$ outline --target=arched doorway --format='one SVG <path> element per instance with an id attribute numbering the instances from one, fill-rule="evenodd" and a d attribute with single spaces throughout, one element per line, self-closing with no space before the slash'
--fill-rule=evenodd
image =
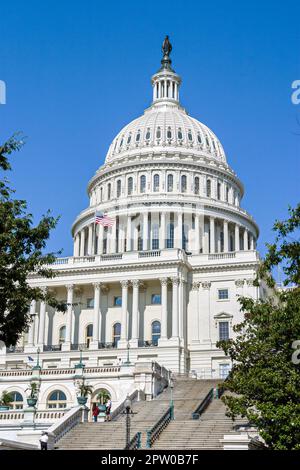
<path id="1" fill-rule="evenodd" d="M 111 393 L 105 388 L 100 388 L 94 392 L 91 398 L 90 411 L 90 419 L 92 422 L 93 418 L 93 414 L 92 416 L 93 408 L 94 404 L 98 404 L 96 405 L 101 408 L 103 406 L 102 411 L 105 411 L 105 405 L 108 400 L 111 400 Z"/>

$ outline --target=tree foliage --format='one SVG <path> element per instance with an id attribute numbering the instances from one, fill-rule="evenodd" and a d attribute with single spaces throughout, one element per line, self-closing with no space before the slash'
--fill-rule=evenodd
<path id="1" fill-rule="evenodd" d="M 40 288 L 30 287 L 28 280 L 29 276 L 34 274 L 47 278 L 53 277 L 54 273 L 49 267 L 55 258 L 55 253 L 44 254 L 44 250 L 51 231 L 57 226 L 58 218 L 52 217 L 49 211 L 41 219 L 37 225 L 33 225 L 33 215 L 27 212 L 27 204 L 25 200 L 14 199 L 14 192 L 4 174 L 11 169 L 9 158 L 12 153 L 19 150 L 24 143 L 15 135 L 0 147 L 0 169 L 1 173 L 0 182 L 0 340 L 7 345 L 15 345 L 22 333 L 26 328 L 29 322 L 29 309 L 31 300 L 44 300 L 60 310 L 64 310 L 65 306 L 59 304 L 51 295 Z"/>
<path id="2" fill-rule="evenodd" d="M 285 450 L 292 449 L 300 449 L 300 365 L 292 360 L 293 354 L 292 343 L 300 339 L 300 240 L 299 236 L 300 222 L 300 203 L 295 209 L 289 208 L 289 218 L 283 222 L 276 221 L 273 228 L 276 233 L 275 243 L 268 245 L 268 252 L 258 271 L 257 284 L 266 283 L 270 288 L 276 285 L 270 273 L 275 266 L 282 265 L 285 276 L 284 284 L 290 287 L 285 289 L 273 289 L 272 294 L 264 299 L 256 301 L 250 298 L 240 297 L 241 310 L 244 314 L 244 321 L 234 327 L 236 338 L 217 343 L 233 361 L 233 367 L 224 387 L 231 392 L 222 398 L 227 406 L 227 414 L 233 418 L 240 416 L 247 417 L 258 429 L 269 448 Z"/>

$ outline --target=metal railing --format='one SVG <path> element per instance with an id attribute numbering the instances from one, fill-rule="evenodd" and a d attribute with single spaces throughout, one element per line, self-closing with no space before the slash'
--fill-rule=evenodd
<path id="1" fill-rule="evenodd" d="M 156 341 L 150 341 L 138 340 L 138 347 L 156 347 L 158 346 L 158 342 Z"/>
<path id="2" fill-rule="evenodd" d="M 74 343 L 72 344 L 71 345 L 71 351 L 86 350 L 88 349 L 88 344 L 86 343 Z"/>
<path id="3" fill-rule="evenodd" d="M 207 394 L 204 398 L 199 405 L 192 414 L 192 419 L 197 420 L 195 419 L 199 419 L 201 415 L 205 410 L 209 404 L 213 399 L 214 395 L 214 388 L 211 388 Z"/>
<path id="4" fill-rule="evenodd" d="M 129 443 L 130 444 L 126 445 L 125 450 L 135 450 L 140 449 L 141 445 L 141 432 L 137 432 L 133 437 Z"/>
<path id="5" fill-rule="evenodd" d="M 158 438 L 162 431 L 166 428 L 169 423 L 173 418 L 173 407 L 169 407 L 167 411 L 164 414 L 151 429 L 147 431 L 147 439 L 146 446 L 147 448 L 151 448 L 153 444 Z"/>
<path id="6" fill-rule="evenodd" d="M 62 345 L 60 344 L 56 345 L 44 345 L 43 348 L 43 352 L 52 352 L 61 351 Z"/>
<path id="7" fill-rule="evenodd" d="M 18 346 L 10 346 L 6 348 L 6 352 L 9 353 L 23 353 L 24 351 L 24 347 Z"/>

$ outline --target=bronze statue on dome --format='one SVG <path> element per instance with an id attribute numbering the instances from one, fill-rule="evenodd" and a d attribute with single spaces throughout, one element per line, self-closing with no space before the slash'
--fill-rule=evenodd
<path id="1" fill-rule="evenodd" d="M 169 40 L 169 36 L 167 34 L 163 42 L 162 47 L 162 51 L 165 57 L 166 55 L 168 58 L 172 50 L 172 46 Z"/>

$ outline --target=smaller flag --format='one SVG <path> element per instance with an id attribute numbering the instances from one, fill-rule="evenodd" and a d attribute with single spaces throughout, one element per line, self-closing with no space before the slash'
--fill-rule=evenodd
<path id="1" fill-rule="evenodd" d="M 95 214 L 95 224 L 99 224 L 104 226 L 105 227 L 110 227 L 114 225 L 115 221 L 114 219 L 109 217 L 105 214 L 97 211 Z"/>
<path id="2" fill-rule="evenodd" d="M 30 362 L 34 362 L 34 359 L 30 356 L 28 356 L 28 361 Z"/>

